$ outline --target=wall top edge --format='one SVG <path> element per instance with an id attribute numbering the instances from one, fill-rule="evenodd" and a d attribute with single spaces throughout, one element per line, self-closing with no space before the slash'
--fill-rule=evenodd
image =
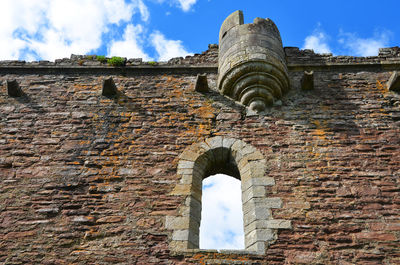
<path id="1" fill-rule="evenodd" d="M 23 72 L 25 71 L 32 72 L 36 71 L 41 72 L 45 71 L 86 73 L 105 72 L 109 73 L 126 72 L 147 72 L 151 73 L 158 72 L 175 72 L 177 73 L 191 71 L 189 72 L 206 70 L 215 73 L 218 65 L 218 44 L 210 44 L 208 48 L 205 52 L 191 56 L 173 58 L 166 62 L 143 62 L 142 59 L 128 59 L 124 58 L 124 64 L 121 66 L 111 66 L 106 63 L 98 61 L 92 56 L 88 55 L 71 55 L 71 58 L 58 59 L 53 62 L 47 61 L 28 62 L 15 60 L 0 61 L 0 68 L 2 73 L 13 72 Z M 312 50 L 306 49 L 302 50 L 297 47 L 284 47 L 287 64 L 290 71 L 296 71 L 297 68 L 322 69 L 336 67 L 371 67 L 398 68 L 400 64 L 400 47 L 380 48 L 378 56 L 359 57 L 351 56 L 334 56 L 330 53 L 326 54 L 320 54 L 316 53 Z"/>

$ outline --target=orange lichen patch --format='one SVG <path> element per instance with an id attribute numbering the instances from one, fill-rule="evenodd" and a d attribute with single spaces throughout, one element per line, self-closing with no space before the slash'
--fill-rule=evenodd
<path id="1" fill-rule="evenodd" d="M 66 162 L 67 165 L 79 165 L 82 163 L 78 161 L 73 161 L 71 162 Z"/>
<path id="2" fill-rule="evenodd" d="M 330 154 L 329 149 L 333 142 L 327 138 L 329 134 L 328 122 L 326 121 L 314 120 L 310 122 L 317 127 L 311 132 L 311 136 L 316 140 L 309 142 L 311 144 L 304 147 L 307 153 L 309 158 L 316 161 L 321 161 L 321 160 L 329 162 L 330 158 L 329 159 Z"/>
<path id="3" fill-rule="evenodd" d="M 376 83 L 376 88 L 383 93 L 385 93 L 389 90 L 388 89 L 385 83 L 382 82 L 385 82 L 381 80 L 377 80 Z"/>
<path id="4" fill-rule="evenodd" d="M 325 131 L 322 129 L 315 129 L 314 133 L 313 135 L 317 136 L 319 139 L 324 140 L 326 139 L 325 135 Z"/>
<path id="5" fill-rule="evenodd" d="M 94 85 L 85 84 L 81 84 L 77 83 L 78 84 L 74 84 L 74 90 L 93 90 L 94 86 Z"/>
<path id="6" fill-rule="evenodd" d="M 210 105 L 206 103 L 206 104 L 198 108 L 192 109 L 194 110 L 190 113 L 193 114 L 194 114 L 202 118 L 211 119 L 215 117 L 215 111 Z"/>
<path id="7" fill-rule="evenodd" d="M 321 122 L 319 120 L 310 121 L 317 127 L 315 128 L 312 134 L 312 135 L 316 136 L 318 139 L 322 140 L 326 140 L 326 139 L 327 121 L 323 121 L 321 125 Z"/>

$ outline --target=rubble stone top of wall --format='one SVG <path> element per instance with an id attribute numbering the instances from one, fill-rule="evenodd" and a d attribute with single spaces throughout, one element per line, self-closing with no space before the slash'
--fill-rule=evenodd
<path id="1" fill-rule="evenodd" d="M 400 47 L 383 48 L 379 49 L 378 56 L 359 57 L 349 56 L 334 56 L 330 53 L 323 54 L 315 53 L 313 50 L 307 49 L 302 50 L 297 47 L 285 47 L 284 49 L 288 66 L 295 65 L 308 65 L 351 64 L 375 64 L 386 63 L 393 64 L 400 63 Z M 198 66 L 217 67 L 218 61 L 218 44 L 210 44 L 207 50 L 199 54 L 195 54 L 191 56 L 173 58 L 165 62 L 156 62 L 152 61 L 146 62 L 139 58 L 124 58 L 124 67 L 143 67 L 194 66 Z M 97 59 L 95 55 L 76 55 L 72 54 L 70 58 L 56 59 L 54 62 L 45 60 L 28 62 L 21 60 L 8 60 L 0 61 L 0 67 L 50 67 L 62 67 L 113 68 L 113 66 L 109 65 L 106 60 L 102 62 Z"/>
<path id="2" fill-rule="evenodd" d="M 400 47 L 396 46 L 397 47 L 384 48 L 380 48 L 379 51 L 378 56 L 356 57 L 352 56 L 333 56 L 332 53 L 319 54 L 310 49 L 301 50 L 297 47 L 286 47 L 284 48 L 288 65 L 292 64 L 311 65 L 318 64 L 322 65 L 327 64 L 357 64 L 364 63 L 368 64 L 381 63 L 400 63 Z"/>
<path id="3" fill-rule="evenodd" d="M 72 54 L 70 58 L 56 59 L 54 62 L 45 60 L 28 62 L 21 60 L 8 60 L 0 61 L 0 67 L 16 66 L 35 67 L 39 67 L 44 66 L 49 67 L 53 66 L 64 67 L 74 66 L 91 67 L 114 67 L 107 63 L 107 59 L 111 59 L 109 58 L 99 57 L 95 55 L 78 55 Z M 207 50 L 199 54 L 194 54 L 193 56 L 179 57 L 173 58 L 166 62 L 144 61 L 140 58 L 123 58 L 125 63 L 121 66 L 129 67 L 142 66 L 159 66 L 182 65 L 209 65 L 214 66 L 218 60 L 218 44 L 210 44 Z"/>

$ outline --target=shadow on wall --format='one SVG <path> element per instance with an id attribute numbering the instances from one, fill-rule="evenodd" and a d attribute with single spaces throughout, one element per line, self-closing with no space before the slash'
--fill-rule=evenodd
<path id="1" fill-rule="evenodd" d="M 340 135 L 344 137 L 351 137 L 360 135 L 360 130 L 357 117 L 360 113 L 360 106 L 364 104 L 363 99 L 363 91 L 361 91 L 366 89 L 358 84 L 365 86 L 366 81 L 355 83 L 352 78 L 351 82 L 344 76 L 352 73 L 342 73 L 344 74 L 318 72 L 314 74 L 314 89 L 307 91 L 301 90 L 300 85 L 300 80 L 304 72 L 290 72 L 293 86 L 289 93 L 285 96 L 281 107 L 269 109 L 269 112 L 275 116 L 280 116 L 285 120 L 295 122 L 297 130 L 305 130 L 322 139 L 328 136 L 336 135 Z M 371 83 L 370 86 L 376 85 Z"/>
<path id="2" fill-rule="evenodd" d="M 22 104 L 27 108 L 33 109 L 34 113 L 43 115 L 44 114 L 48 113 L 48 111 L 44 108 L 43 108 L 41 104 L 37 102 L 34 98 L 30 96 L 26 93 L 24 92 L 24 88 L 22 88 L 22 96 L 13 98 L 20 104 Z"/>

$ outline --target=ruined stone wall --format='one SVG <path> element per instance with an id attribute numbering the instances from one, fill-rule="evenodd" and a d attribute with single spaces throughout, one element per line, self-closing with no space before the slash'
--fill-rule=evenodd
<path id="1" fill-rule="evenodd" d="M 297 64 L 301 65 L 330 64 L 343 64 L 347 65 L 354 64 L 382 64 L 386 65 L 391 64 L 398 64 L 400 61 L 400 47 L 383 48 L 379 49 L 379 53 L 378 56 L 361 57 L 347 56 L 334 56 L 330 53 L 320 54 L 316 53 L 312 50 L 309 49 L 301 50 L 297 47 L 285 47 L 285 52 L 288 64 L 296 65 Z"/>
<path id="2" fill-rule="evenodd" d="M 278 103 L 259 115 L 251 114 L 242 106 L 219 94 L 216 88 L 216 67 L 198 69 L 192 65 L 180 68 L 156 66 L 145 71 L 103 67 L 100 71 L 79 65 L 71 70 L 13 68 L 3 64 L 0 71 L 0 262 L 4 264 L 311 264 L 398 264 L 400 260 L 400 200 L 399 195 L 400 155 L 400 95 L 385 88 L 391 73 L 379 65 L 364 69 L 357 66 L 341 68 L 325 67 L 314 63 L 315 90 L 301 91 L 299 83 L 303 73 L 289 66 L 289 72 L 292 88 Z M 268 196 L 282 198 L 283 208 L 273 210 L 274 218 L 291 220 L 293 229 L 279 231 L 277 240 L 268 247 L 265 255 L 208 251 L 178 253 L 168 250 L 173 232 L 165 228 L 165 217 L 177 214 L 177 210 L 184 202 L 182 196 L 170 194 L 178 182 L 177 167 L 180 153 L 193 143 L 218 135 L 242 140 L 260 150 L 268 162 L 267 175 L 275 179 L 275 186 L 266 187 Z M 101 95 L 102 80 L 112 75 L 119 91 L 118 96 L 108 98 Z M 204 93 L 194 92 L 196 76 L 206 70 L 211 91 Z M 25 96 L 13 98 L 7 95 L 6 80 L 17 79 Z M 203 61 L 213 61 L 203 54 Z"/>

